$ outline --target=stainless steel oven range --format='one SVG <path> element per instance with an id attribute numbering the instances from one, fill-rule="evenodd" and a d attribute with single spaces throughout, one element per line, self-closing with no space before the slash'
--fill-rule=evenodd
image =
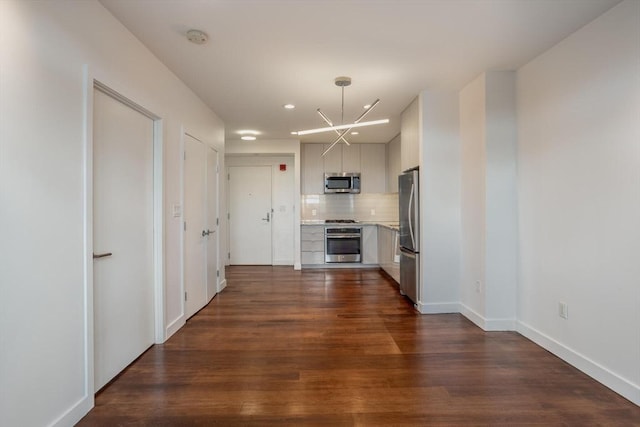
<path id="1" fill-rule="evenodd" d="M 361 262 L 361 239 L 362 231 L 361 227 L 349 226 L 325 226 L 325 263 L 357 263 Z"/>

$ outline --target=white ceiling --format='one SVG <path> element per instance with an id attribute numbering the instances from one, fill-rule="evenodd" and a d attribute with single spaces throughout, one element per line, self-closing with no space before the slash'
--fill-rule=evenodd
<path id="1" fill-rule="evenodd" d="M 254 129 L 260 132 L 258 139 L 291 139 L 291 131 L 325 126 L 315 109 L 320 108 L 338 125 L 341 120 L 341 90 L 333 84 L 336 76 L 350 76 L 354 81 L 345 91 L 344 123 L 350 123 L 363 112 L 363 105 L 380 98 L 381 102 L 365 120 L 391 118 L 390 124 L 359 129 L 360 135 L 348 137 L 351 142 L 387 142 L 400 132 L 399 118 L 402 111 L 420 91 L 427 89 L 459 89 L 486 70 L 515 70 L 610 8 L 621 0 L 200 0 L 101 0 L 102 4 L 225 121 L 227 139 L 238 139 L 237 130 Z M 209 34 L 209 43 L 197 46 L 186 40 L 185 32 L 193 27 Z M 302 136 L 301 141 L 316 142 L 333 141 L 335 133 Z M 284 103 L 295 103 L 296 110 L 284 110 Z"/>

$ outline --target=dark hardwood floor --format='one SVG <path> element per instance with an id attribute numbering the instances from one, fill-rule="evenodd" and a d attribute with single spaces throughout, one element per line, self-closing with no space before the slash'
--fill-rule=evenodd
<path id="1" fill-rule="evenodd" d="M 82 426 L 211 426 L 319 425 L 326 426 L 414 426 L 440 425 L 461 426 L 541 426 L 640 425 L 640 407 L 636 406 L 518 334 L 510 332 L 484 332 L 459 314 L 417 315 L 409 302 L 398 294 L 396 284 L 377 270 L 316 270 L 294 271 L 288 267 L 231 267 L 227 269 L 228 287 L 163 345 L 155 345 L 96 397 L 96 406 L 78 425 Z"/>

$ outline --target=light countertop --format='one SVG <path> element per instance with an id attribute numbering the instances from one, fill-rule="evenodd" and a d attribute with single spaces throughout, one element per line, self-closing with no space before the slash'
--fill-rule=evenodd
<path id="1" fill-rule="evenodd" d="M 381 226 L 395 230 L 399 230 L 399 225 L 397 221 L 378 221 L 369 220 L 365 221 L 359 221 L 355 223 L 338 224 L 341 226 L 359 226 Z M 334 223 L 330 224 L 325 223 L 324 220 L 301 220 L 301 226 L 309 226 L 328 225 L 335 226 L 338 225 Z"/>

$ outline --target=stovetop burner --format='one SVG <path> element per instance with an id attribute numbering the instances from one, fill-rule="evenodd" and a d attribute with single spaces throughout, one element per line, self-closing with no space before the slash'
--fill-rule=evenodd
<path id="1" fill-rule="evenodd" d="M 326 218 L 325 223 L 335 223 L 339 224 L 344 223 L 354 223 L 358 222 L 352 219 L 327 219 Z"/>

